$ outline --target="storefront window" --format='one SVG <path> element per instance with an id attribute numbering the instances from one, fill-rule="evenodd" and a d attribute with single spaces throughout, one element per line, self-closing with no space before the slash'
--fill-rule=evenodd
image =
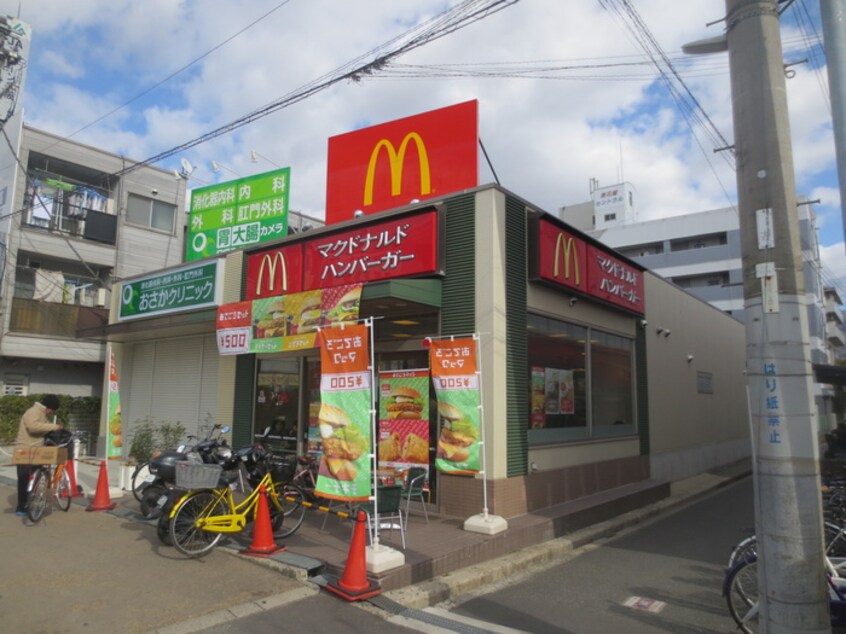
<path id="1" fill-rule="evenodd" d="M 530 410 L 529 415 L 529 443 L 546 443 L 630 434 L 635 432 L 633 397 L 633 365 L 631 340 L 573 324 L 535 315 L 529 315 L 528 324 Z"/>
<path id="2" fill-rule="evenodd" d="M 258 434 L 263 433 L 269 426 L 272 439 L 271 445 L 275 451 L 297 452 L 297 434 L 299 418 L 299 361 L 296 357 L 289 359 L 260 359 L 256 383 L 254 432 Z"/>

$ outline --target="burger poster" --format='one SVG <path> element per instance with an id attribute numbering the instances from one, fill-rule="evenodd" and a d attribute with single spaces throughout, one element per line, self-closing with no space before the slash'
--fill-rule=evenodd
<path id="1" fill-rule="evenodd" d="M 107 447 L 107 459 L 118 459 L 122 457 L 122 426 L 121 409 L 117 369 L 114 352 L 109 346 L 109 373 L 108 406 Z"/>
<path id="2" fill-rule="evenodd" d="M 223 355 L 278 352 L 294 350 L 315 348 L 317 328 L 336 324 L 355 322 L 358 318 L 362 284 L 353 284 L 228 304 L 218 307 L 217 324 L 218 352 Z"/>
<path id="3" fill-rule="evenodd" d="M 380 476 L 385 477 L 397 475 L 412 466 L 429 467 L 429 369 L 418 370 L 388 371 L 379 373 L 379 393 L 380 397 L 378 439 L 378 471 Z"/>
<path id="4" fill-rule="evenodd" d="M 442 472 L 454 474 L 474 474 L 480 471 L 480 433 L 481 427 L 479 377 L 477 370 L 475 338 L 433 340 L 430 344 L 430 361 L 432 377 L 438 401 L 438 413 L 441 424 L 436 456 L 436 468 Z"/>
<path id="5" fill-rule="evenodd" d="M 357 324 L 352 326 L 324 328 L 319 334 L 321 353 L 321 402 L 318 414 L 318 426 L 322 442 L 322 454 L 319 465 L 315 494 L 325 498 L 349 501 L 365 501 L 370 498 L 372 473 L 371 464 L 372 449 L 371 418 L 372 388 L 369 345 L 369 330 L 366 325 Z"/>

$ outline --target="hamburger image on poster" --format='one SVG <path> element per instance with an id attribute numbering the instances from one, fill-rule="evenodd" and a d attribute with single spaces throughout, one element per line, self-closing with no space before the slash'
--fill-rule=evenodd
<path id="1" fill-rule="evenodd" d="M 420 419 L 424 408 L 423 400 L 421 394 L 415 389 L 409 386 L 399 385 L 393 387 L 388 395 L 388 402 L 386 406 L 386 411 L 390 418 L 403 419 Z"/>
<path id="2" fill-rule="evenodd" d="M 472 421 L 468 420 L 457 407 L 447 402 L 438 400 L 438 412 L 441 417 L 443 424 L 438 443 L 437 457 L 453 462 L 464 462 L 468 460 L 470 455 L 470 448 L 478 439 L 478 430 Z"/>
<path id="3" fill-rule="evenodd" d="M 297 334 L 307 333 L 315 331 L 319 325 L 322 317 L 320 296 L 316 294 L 305 295 L 300 310 L 300 316 L 298 322 Z"/>
<path id="4" fill-rule="evenodd" d="M 368 442 L 365 437 L 342 408 L 323 402 L 320 407 L 318 418 L 319 429 L 322 440 L 323 450 L 318 473 L 342 481 L 351 481 L 355 479 L 358 471 L 355 461 L 366 451 Z"/>
<path id="5" fill-rule="evenodd" d="M 331 310 L 327 314 L 326 319 L 328 323 L 338 323 L 355 321 L 358 316 L 358 311 L 362 287 L 357 286 L 348 290 L 340 297 Z"/>

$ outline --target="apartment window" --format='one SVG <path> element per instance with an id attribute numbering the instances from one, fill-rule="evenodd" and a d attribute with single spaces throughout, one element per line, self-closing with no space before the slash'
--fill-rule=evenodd
<path id="1" fill-rule="evenodd" d="M 131 224 L 163 231 L 173 234 L 176 211 L 176 206 L 156 200 L 132 194 L 129 194 L 127 208 L 127 221 Z"/>
<path id="2" fill-rule="evenodd" d="M 607 214 L 603 217 L 606 222 L 615 220 L 616 218 L 616 214 L 614 213 L 610 214 Z"/>

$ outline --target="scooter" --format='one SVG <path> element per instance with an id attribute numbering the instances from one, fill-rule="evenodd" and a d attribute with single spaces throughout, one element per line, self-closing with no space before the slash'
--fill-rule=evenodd
<path id="1" fill-rule="evenodd" d="M 208 436 L 189 449 L 180 448 L 175 451 L 166 451 L 151 459 L 149 466 L 149 474 L 145 479 L 146 484 L 141 492 L 140 506 L 142 515 L 148 519 L 154 519 L 161 513 L 163 503 L 162 496 L 169 490 L 175 488 L 176 474 L 176 465 L 180 462 L 199 462 L 209 464 L 221 464 L 231 456 L 232 452 L 225 439 L 220 436 L 227 433 L 230 428 L 216 424 L 211 429 Z"/>

